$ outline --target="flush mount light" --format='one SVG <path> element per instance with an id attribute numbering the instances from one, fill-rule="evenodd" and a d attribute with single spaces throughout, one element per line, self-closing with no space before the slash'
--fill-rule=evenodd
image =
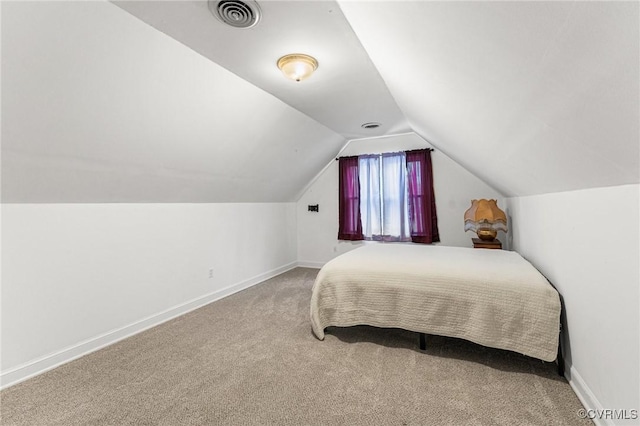
<path id="1" fill-rule="evenodd" d="M 309 77 L 318 67 L 318 63 L 316 59 L 308 55 L 302 54 L 290 54 L 282 57 L 277 61 L 277 65 L 286 77 L 298 82 Z"/>
<path id="2" fill-rule="evenodd" d="M 369 122 L 361 125 L 362 128 L 367 129 L 373 129 L 377 128 L 381 126 L 381 123 L 377 122 Z"/>

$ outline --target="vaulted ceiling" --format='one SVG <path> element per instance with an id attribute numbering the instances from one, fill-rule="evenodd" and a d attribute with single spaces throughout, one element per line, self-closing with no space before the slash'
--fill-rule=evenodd
<path id="1" fill-rule="evenodd" d="M 525 195 L 640 182 L 639 121 L 640 30 L 638 2 L 528 2 L 266 1 L 259 2 L 263 18 L 253 29 L 233 29 L 211 16 L 205 1 L 39 2 L 2 2 L 2 198 L 4 202 L 229 202 L 290 201 L 348 140 L 413 131 L 506 195 Z M 299 52 L 314 55 L 321 65 L 310 79 L 297 83 L 284 79 L 274 64 L 281 55 Z M 379 129 L 365 130 L 360 125 L 371 120 L 383 123 Z"/>
<path id="2" fill-rule="evenodd" d="M 526 195 L 639 182 L 640 110 L 639 2 L 501 2 L 340 2 L 343 11 L 414 130 L 471 171 L 507 195 Z"/>

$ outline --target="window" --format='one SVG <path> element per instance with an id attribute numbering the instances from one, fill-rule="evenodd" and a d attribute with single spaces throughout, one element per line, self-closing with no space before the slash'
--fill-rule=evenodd
<path id="1" fill-rule="evenodd" d="M 404 153 L 359 156 L 360 206 L 363 234 L 365 239 L 380 241 L 412 241 L 409 229 L 409 211 L 406 181 L 406 157 Z"/>
<path id="2" fill-rule="evenodd" d="M 339 173 L 339 223 L 338 240 L 410 241 L 429 244 L 440 241 L 438 231 L 431 162 L 431 149 L 422 149 L 413 151 L 340 158 Z"/>

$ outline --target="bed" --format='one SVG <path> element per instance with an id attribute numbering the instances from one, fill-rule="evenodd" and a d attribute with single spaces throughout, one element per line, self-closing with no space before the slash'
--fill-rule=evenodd
<path id="1" fill-rule="evenodd" d="M 358 325 L 404 329 L 420 333 L 422 341 L 424 333 L 465 339 L 485 346 L 513 351 L 549 362 L 554 361 L 558 355 L 561 304 L 558 292 L 532 265 L 516 252 L 411 244 L 374 244 L 365 245 L 342 255 L 325 264 L 319 272 L 313 287 L 311 302 L 311 319 L 313 334 L 322 341 L 325 336 L 325 329 L 330 326 L 344 327 Z"/>

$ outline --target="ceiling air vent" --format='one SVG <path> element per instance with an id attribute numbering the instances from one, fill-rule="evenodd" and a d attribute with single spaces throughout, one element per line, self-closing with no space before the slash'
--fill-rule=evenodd
<path id="1" fill-rule="evenodd" d="M 257 24 L 261 16 L 260 8 L 256 2 L 251 0 L 242 1 L 238 0 L 209 0 L 208 5 L 209 9 L 214 16 L 222 22 L 227 24 L 235 28 L 251 28 Z"/>
<path id="2" fill-rule="evenodd" d="M 373 129 L 377 128 L 381 126 L 381 123 L 375 122 L 369 122 L 361 125 L 362 128 L 367 129 Z"/>

